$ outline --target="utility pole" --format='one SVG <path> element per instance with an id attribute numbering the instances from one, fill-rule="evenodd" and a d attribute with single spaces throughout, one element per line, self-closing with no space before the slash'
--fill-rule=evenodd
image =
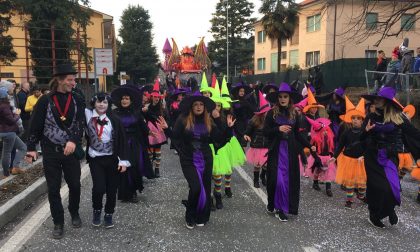
<path id="1" fill-rule="evenodd" d="M 225 0 L 226 4 L 226 38 L 227 56 L 227 80 L 229 83 L 229 42 L 228 38 L 229 34 L 229 27 L 228 29 L 229 23 L 228 19 L 229 17 L 229 12 L 228 8 L 229 4 L 229 0 Z"/>

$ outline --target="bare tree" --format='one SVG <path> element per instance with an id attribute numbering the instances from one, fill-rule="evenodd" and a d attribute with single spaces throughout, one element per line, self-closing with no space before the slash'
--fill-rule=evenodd
<path id="1" fill-rule="evenodd" d="M 389 37 L 397 37 L 406 31 L 414 29 L 414 23 L 420 19 L 420 1 L 416 0 L 401 0 L 397 1 L 377 0 L 323 0 L 321 10 L 324 15 L 326 11 L 331 10 L 341 18 L 345 18 L 345 28 L 336 36 L 342 36 L 354 40 L 358 44 L 373 36 L 378 36 L 378 40 L 374 44 L 374 46 L 379 46 L 383 40 Z M 378 13 L 378 17 L 376 21 L 369 23 L 367 21 L 367 16 L 375 13 Z M 345 5 L 351 5 L 351 12 L 344 13 Z M 401 20 L 404 16 L 405 20 Z M 399 24 L 404 21 L 404 24 Z"/>

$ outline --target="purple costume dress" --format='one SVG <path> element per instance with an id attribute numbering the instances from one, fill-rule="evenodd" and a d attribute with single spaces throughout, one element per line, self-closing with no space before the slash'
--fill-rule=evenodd
<path id="1" fill-rule="evenodd" d="M 285 213 L 298 215 L 300 184 L 300 178 L 298 154 L 299 152 L 298 148 L 306 147 L 310 148 L 310 144 L 299 132 L 299 121 L 289 118 L 287 111 L 283 110 L 273 119 L 273 111 L 269 111 L 267 114 L 264 127 L 264 132 L 270 141 L 267 162 L 267 180 L 268 210 L 273 211 L 274 209 Z M 290 125 L 293 129 L 288 133 L 279 132 L 279 126 Z M 299 140 L 301 145 L 297 145 Z"/>

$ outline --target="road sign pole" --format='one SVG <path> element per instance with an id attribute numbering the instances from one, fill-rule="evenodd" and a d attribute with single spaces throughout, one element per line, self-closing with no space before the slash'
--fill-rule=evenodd
<path id="1" fill-rule="evenodd" d="M 94 78 L 95 90 L 95 94 L 98 93 L 98 85 L 97 80 L 96 65 L 96 49 L 95 47 L 93 51 L 94 55 L 95 56 L 93 56 L 95 60 L 94 61 Z"/>

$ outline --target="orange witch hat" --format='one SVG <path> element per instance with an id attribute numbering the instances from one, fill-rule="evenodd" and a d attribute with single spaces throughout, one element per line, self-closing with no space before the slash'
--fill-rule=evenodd
<path id="1" fill-rule="evenodd" d="M 405 107 L 404 106 L 403 113 L 409 118 L 407 119 L 412 119 L 415 115 L 416 114 L 416 110 L 414 106 L 410 104 L 408 105 Z"/>
<path id="2" fill-rule="evenodd" d="M 346 97 L 346 113 L 345 115 L 340 117 L 343 121 L 350 124 L 353 116 L 358 116 L 364 118 L 365 118 L 366 114 L 365 109 L 365 99 L 363 98 L 360 100 L 356 107 L 352 104 L 351 105 L 347 103 L 347 100 L 350 104 L 352 102 Z M 347 104 L 348 105 L 350 106 L 348 110 L 347 108 Z M 352 106 L 353 108 L 350 107 Z"/>
<path id="3" fill-rule="evenodd" d="M 315 97 L 312 92 L 311 89 L 308 88 L 307 90 L 308 94 L 307 105 L 303 108 L 303 112 L 306 113 L 309 109 L 314 107 L 319 108 L 325 108 L 324 106 L 320 104 L 316 101 Z"/>

